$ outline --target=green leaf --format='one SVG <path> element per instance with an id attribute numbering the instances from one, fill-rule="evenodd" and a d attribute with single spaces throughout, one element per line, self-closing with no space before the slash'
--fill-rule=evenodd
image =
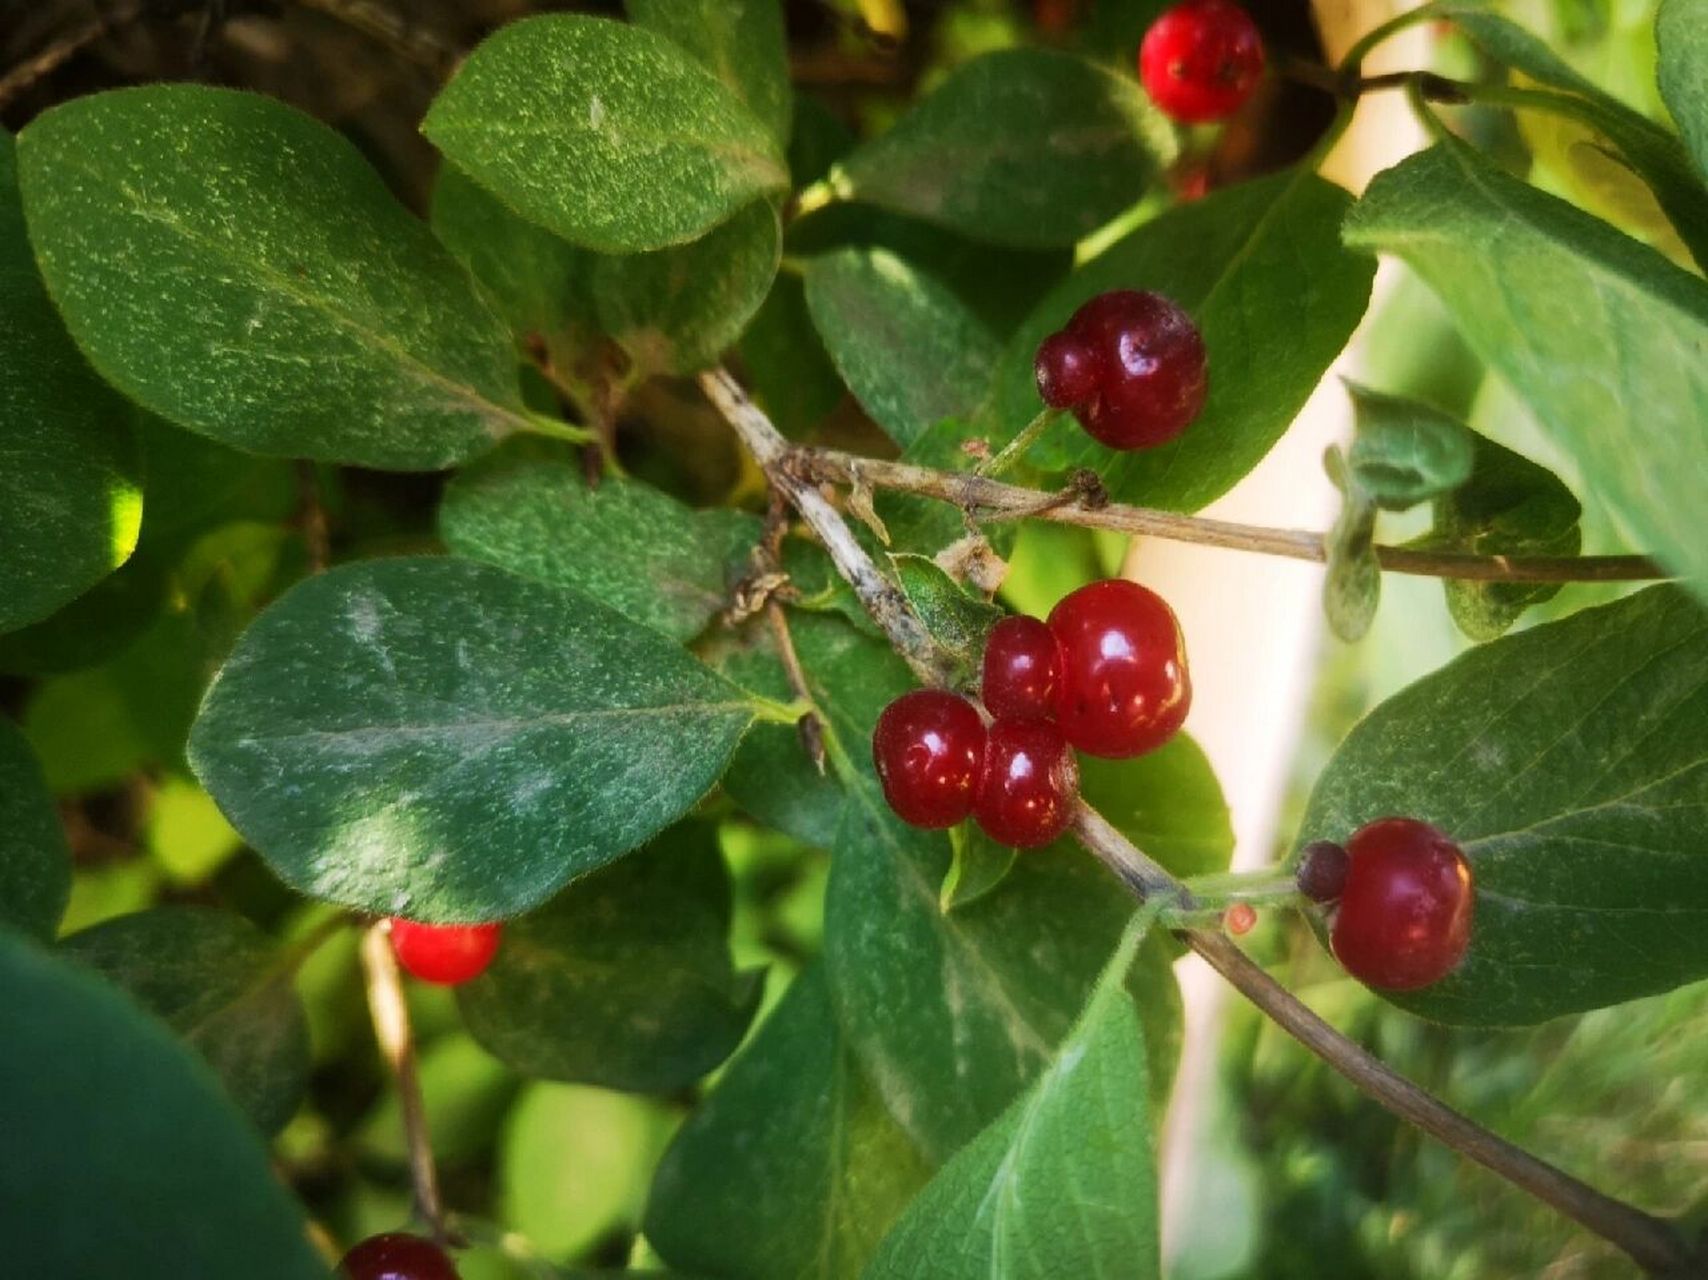
<path id="1" fill-rule="evenodd" d="M 1404 1008 L 1440 1021 L 1472 1025 L 1528 1024 L 1669 989 L 1708 974 L 1708 887 L 1701 834 L 1708 809 L 1708 614 L 1677 588 L 1659 587 L 1475 649 L 1381 705 L 1348 736 L 1317 784 L 1299 834 L 1301 844 L 1320 837 L 1343 841 L 1361 824 L 1385 815 L 1404 814 L 1437 824 L 1463 847 L 1476 877 L 1476 902 L 1470 949 L 1458 970 L 1424 991 L 1388 997 Z"/>
<path id="2" fill-rule="evenodd" d="M 1573 556 L 1579 553 L 1581 507 L 1574 495 L 1552 472 L 1481 436 L 1474 437 L 1476 458 L 1471 480 L 1456 490 L 1435 500 L 1433 531 L 1411 544 L 1419 548 L 1486 555 L 1541 556 Z M 1450 615 L 1465 634 L 1477 641 L 1494 639 L 1509 629 L 1529 606 L 1551 599 L 1560 589 L 1560 585 L 1443 580 Z"/>
<path id="3" fill-rule="evenodd" d="M 945 913 L 961 908 L 979 899 L 1000 885 L 1014 867 L 1019 852 L 1011 846 L 999 844 L 986 835 L 974 823 L 966 823 L 951 830 L 951 862 L 939 892 L 940 909 Z"/>
<path id="4" fill-rule="evenodd" d="M 1378 177 L 1346 222 L 1349 244 L 1399 255 L 1440 296 L 1475 350 L 1505 377 L 1640 544 L 1708 591 L 1708 548 L 1694 514 L 1708 483 L 1708 366 L 1708 285 L 1597 220 L 1504 174 L 1462 143 L 1444 142 Z"/>
<path id="5" fill-rule="evenodd" d="M 431 470 L 459 462 L 525 425 L 510 341 L 487 303 L 426 227 L 401 208 L 354 147 L 326 126 L 261 95 L 189 85 L 158 85 L 77 98 L 39 116 L 19 137 L 19 162 L 31 240 L 47 284 L 78 343 L 108 382 L 155 413 L 241 450 L 401 470 Z"/>
<path id="6" fill-rule="evenodd" d="M 907 598 L 938 645 L 957 659 L 960 671 L 969 682 L 975 681 L 982 665 L 985 641 L 991 627 L 1005 615 L 1002 609 L 975 596 L 955 581 L 932 559 L 915 553 L 890 556 L 897 580 Z"/>
<path id="7" fill-rule="evenodd" d="M 845 391 L 839 375 L 813 325 L 801 279 L 791 274 L 780 275 L 739 342 L 741 359 L 756 400 L 785 435 L 795 440 L 804 437 L 842 401 Z"/>
<path id="8" fill-rule="evenodd" d="M 26 738 L 9 721 L 0 716 L 0 923 L 23 931 L 43 941 L 51 939 L 65 910 L 71 887 L 71 860 L 69 848 L 41 767 Z"/>
<path id="9" fill-rule="evenodd" d="M 1385 394 L 1346 379 L 1345 384 L 1355 409 L 1355 435 L 1346 458 L 1352 483 L 1383 509 L 1401 511 L 1462 486 L 1472 473 L 1475 454 L 1474 433 L 1454 417 L 1418 400 Z"/>
<path id="10" fill-rule="evenodd" d="M 992 1280 L 1043 1280 L 1063 1276 L 1120 1276 L 1138 1280 L 1161 1277 L 1158 1191 L 1143 1029 L 1125 985 L 1142 932 L 1130 929 L 1098 983 L 1088 1004 L 1041 1077 L 1002 1115 L 947 1164 L 902 1215 L 863 1274 L 866 1280 Z"/>
<path id="11" fill-rule="evenodd" d="M 1080 795 L 1132 842 L 1181 879 L 1227 871 L 1235 844 L 1230 815 L 1218 780 L 1204 752 L 1189 735 L 1179 734 L 1163 747 L 1136 758 L 1117 761 L 1080 756 Z"/>
<path id="12" fill-rule="evenodd" d="M 292 985 L 293 965 L 274 943 L 242 917 L 203 907 L 166 907 L 116 918 L 66 938 L 62 950 L 118 985 L 198 1051 L 218 1075 L 229 1095 L 263 1134 L 276 1134 L 292 1116 L 306 1091 L 310 1062 L 308 1030 L 303 1006 Z"/>
<path id="13" fill-rule="evenodd" d="M 600 257 L 594 271 L 593 287 L 601 325 L 630 355 L 642 373 L 690 373 L 714 364 L 736 342 L 768 293 L 781 259 L 781 231 L 776 210 L 769 200 L 757 200 L 693 243 L 641 254 Z"/>
<path id="14" fill-rule="evenodd" d="M 780 147 L 789 141 L 793 102 L 782 7 L 777 0 L 625 0 L 632 21 L 674 41 L 714 73 L 766 127 Z"/>
<path id="15" fill-rule="evenodd" d="M 996 340 L 949 290 L 888 251 L 850 248 L 810 259 L 806 271 L 806 300 L 812 319 L 836 367 L 863 408 L 900 446 L 907 447 L 940 419 L 966 414 L 985 398 L 999 349 Z"/>
<path id="16" fill-rule="evenodd" d="M 16 148 L 12 136 L 0 128 L 0 437 L 6 444 L 0 476 L 0 633 L 43 619 L 125 563 L 136 543 L 142 512 L 140 461 L 127 424 L 127 406 L 92 373 L 66 332 L 40 280 L 27 242 L 18 188 Z"/>
<path id="17" fill-rule="evenodd" d="M 467 1027 L 485 1047 L 525 1075 L 663 1094 L 690 1085 L 727 1058 L 741 1041 L 763 988 L 760 972 L 735 973 L 729 957 L 730 882 L 711 828 L 701 822 L 675 827 L 652 844 L 573 884 L 544 907 L 508 925 L 500 952 L 487 973 L 458 991 Z"/>
<path id="18" fill-rule="evenodd" d="M 642 482 L 608 478 L 591 489 L 575 452 L 546 442 L 519 441 L 460 473 L 449 486 L 439 516 L 440 535 L 455 553 L 494 564 L 517 574 L 581 592 L 637 622 L 679 640 L 690 639 L 731 602 L 729 568 L 760 540 L 760 521 L 729 509 L 693 510 Z"/>
<path id="19" fill-rule="evenodd" d="M 788 180 L 778 144 L 758 118 L 713 75 L 672 41 L 641 27 L 580 15 L 544 15 L 505 25 L 477 48 L 434 102 L 421 129 L 451 161 L 517 212 L 574 244 L 611 253 L 647 251 L 695 239 L 759 196 L 782 189 Z"/>
<path id="20" fill-rule="evenodd" d="M 945 83 L 884 134 L 857 149 L 833 171 L 831 183 L 853 198 L 932 221 L 981 239 L 1019 247 L 1070 246 L 1137 202 L 1174 148 L 1169 130 L 1133 79 L 1071 55 L 1039 49 L 1009 49 L 977 58 L 952 73 Z"/>
<path id="21" fill-rule="evenodd" d="M 189 741 L 194 770 L 234 825 L 291 887 L 357 910 L 440 922 L 471 922 L 513 916 L 542 902 L 566 883 L 636 847 L 678 818 L 713 785 L 755 712 L 752 702 L 673 643 L 585 596 L 472 562 L 428 557 L 357 563 L 308 579 L 276 602 L 247 630 L 208 693 Z"/>
<path id="22" fill-rule="evenodd" d="M 930 1174 L 930 1166 L 885 1110 L 881 1097 L 862 1073 L 836 1020 L 821 964 L 804 971 L 709 1096 L 683 1126 L 656 1171 L 643 1230 L 664 1259 L 685 1270 L 766 1280 L 834 1280 L 857 1275 L 890 1223 Z"/>
<path id="23" fill-rule="evenodd" d="M 1534 89 L 1526 95 L 1531 106 L 1574 120 L 1599 134 L 1595 151 L 1618 150 L 1616 158 L 1648 184 L 1662 210 L 1700 264 L 1708 254 L 1708 192 L 1677 137 L 1600 88 L 1573 68 L 1542 40 L 1499 14 L 1470 8 L 1454 11 L 1451 16 L 1489 55 L 1557 93 Z M 1527 104 L 1519 100 L 1511 105 L 1522 111 Z"/>
<path id="24" fill-rule="evenodd" d="M 825 955 L 839 1016 L 862 1062 L 900 1123 L 934 1159 L 944 1159 L 982 1130 L 1046 1068 L 1114 947 L 1134 902 L 1103 868 L 1071 842 L 1024 854 L 996 889 L 946 915 L 940 909 L 940 888 L 951 864 L 946 837 L 904 826 L 889 812 L 875 783 L 862 774 L 849 783 L 850 797 L 834 853 L 825 911 Z M 1164 1099 L 1178 1045 L 1179 997 L 1164 949 L 1153 946 L 1132 982 L 1153 1030 L 1153 1076 Z"/>
<path id="25" fill-rule="evenodd" d="M 1091 260 L 1057 288 L 1018 332 L 1001 359 L 992 404 L 999 443 L 1015 435 L 1041 408 L 1032 371 L 1036 347 L 1090 298 L 1113 288 L 1149 289 L 1168 295 L 1188 311 L 1201 329 L 1208 352 L 1209 394 L 1203 413 L 1176 442 L 1124 454 L 1105 449 L 1067 421 L 1029 453 L 1030 461 L 1051 471 L 1086 466 L 1100 474 L 1114 499 L 1181 511 L 1194 511 L 1225 492 L 1259 462 L 1295 417 L 1363 317 L 1374 268 L 1341 245 L 1338 226 L 1351 201 L 1346 192 L 1301 168 L 1219 191 L 1202 200 L 1163 213 Z"/>
<path id="26" fill-rule="evenodd" d="M 1708 180 L 1708 3 L 1703 0 L 1662 0 L 1656 19 L 1656 39 L 1658 51 L 1658 77 L 1661 94 L 1691 151 L 1699 174 Z"/>
<path id="27" fill-rule="evenodd" d="M 311 1248 L 301 1211 L 275 1179 L 261 1144 L 205 1066 L 163 1027 L 98 977 L 10 936 L 0 935 L 0 1039 L 0 1131 L 5 1132 L 7 1158 L 0 1162 L 0 1203 L 5 1204 L 7 1267 L 20 1276 L 157 1280 L 240 1275 L 258 1280 L 327 1280 L 328 1273 Z"/>
<path id="28" fill-rule="evenodd" d="M 522 339 L 537 335 L 555 356 L 573 358 L 597 340 L 592 281 L 597 255 L 571 244 L 519 216 L 450 163 L 442 164 L 433 189 L 430 216 L 432 229 L 440 240 L 486 289 L 515 334 Z"/>

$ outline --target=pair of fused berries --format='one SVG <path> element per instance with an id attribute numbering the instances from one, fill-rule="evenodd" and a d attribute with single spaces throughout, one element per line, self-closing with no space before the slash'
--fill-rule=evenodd
<path id="1" fill-rule="evenodd" d="M 1306 846 L 1296 875 L 1300 889 L 1310 899 L 1333 906 L 1330 940 L 1333 952 L 1347 972 L 1372 988 L 1404 992 L 1430 986 L 1459 966 L 1470 941 L 1475 886 L 1469 862 L 1457 844 L 1437 827 L 1412 818 L 1388 817 L 1364 825 L 1344 845 L 1320 840 Z"/>
<path id="2" fill-rule="evenodd" d="M 1051 843 L 1067 828 L 1079 787 L 1074 748 L 1102 757 L 1125 758 L 1158 748 L 1178 731 L 1190 706 L 1190 684 L 1178 620 L 1162 599 L 1136 583 L 1107 579 L 1064 596 L 1045 622 L 1031 617 L 1008 617 L 991 629 L 983 659 L 982 698 L 993 720 L 988 729 L 973 704 L 955 694 L 934 690 L 915 691 L 892 702 L 880 716 L 873 741 L 874 761 L 890 806 L 905 821 L 924 828 L 949 827 L 971 816 L 997 842 L 1024 848 Z"/>
<path id="3" fill-rule="evenodd" d="M 1250 15 L 1232 0 L 1188 0 L 1164 12 L 1149 28 L 1141 45 L 1138 62 L 1141 81 L 1153 102 L 1167 115 L 1183 123 L 1201 123 L 1222 120 L 1235 113 L 1250 97 L 1263 77 L 1265 58 L 1261 36 Z"/>
<path id="4" fill-rule="evenodd" d="M 340 1275 L 348 1280 L 459 1280 L 458 1272 L 446 1252 L 432 1241 L 404 1233 L 390 1233 L 372 1237 L 356 1245 L 345 1255 L 340 1264 Z"/>
<path id="5" fill-rule="evenodd" d="M 1071 410 L 1089 435 L 1111 449 L 1132 450 L 1157 446 L 1178 438 L 1200 413 L 1208 392 L 1207 354 L 1201 334 L 1186 312 L 1166 296 L 1148 291 L 1119 290 L 1103 293 L 1079 307 L 1062 330 L 1044 339 L 1035 354 L 1034 373 L 1040 397 L 1052 409 Z"/>
<path id="6" fill-rule="evenodd" d="M 400 965 L 415 978 L 438 985 L 457 986 L 472 980 L 488 968 L 497 953 L 503 928 L 501 923 L 470 925 L 435 925 L 393 917 L 388 922 L 391 945 Z"/>

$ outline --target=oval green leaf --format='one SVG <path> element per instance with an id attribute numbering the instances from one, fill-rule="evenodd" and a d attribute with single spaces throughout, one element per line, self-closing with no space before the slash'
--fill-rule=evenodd
<path id="1" fill-rule="evenodd" d="M 0 922 L 45 941 L 52 938 L 65 909 L 71 888 L 71 855 L 41 767 L 25 736 L 9 721 L 0 716 Z"/>
<path id="2" fill-rule="evenodd" d="M 421 129 L 457 166 L 522 215 L 575 244 L 613 254 L 652 250 L 695 239 L 762 194 L 781 190 L 789 179 L 777 144 L 757 117 L 710 72 L 674 42 L 641 27 L 580 15 L 545 15 L 506 25 L 477 48 L 434 102 Z"/>
<path id="3" fill-rule="evenodd" d="M 1708 862 L 1701 835 L 1708 812 L 1708 615 L 1681 590 L 1659 586 L 1621 601 L 1479 647 L 1382 704 L 1346 738 L 1316 786 L 1298 838 L 1344 840 L 1364 822 L 1396 813 L 1438 824 L 1463 846 L 1476 877 L 1476 901 L 1471 946 L 1459 969 L 1434 986 L 1390 1000 L 1439 1022 L 1473 1025 L 1522 1025 L 1663 991 L 1708 974 Z"/>
<path id="4" fill-rule="evenodd" d="M 188 1276 L 240 1276 L 261 1280 L 328 1280 L 328 1272 L 310 1247 L 306 1221 L 269 1168 L 267 1153 L 206 1066 L 168 1030 L 96 976 L 0 931 L 0 1040 L 0 1132 L 5 1132 L 7 1158 L 0 1162 L 0 1204 L 5 1205 L 7 1269 L 20 1276 L 181 1280 Z"/>
<path id="5" fill-rule="evenodd" d="M 89 368 L 48 298 L 27 241 L 17 178 L 16 146 L 11 136 L 0 128 L 0 437 L 6 444 L 0 478 L 0 633 L 44 619 L 124 563 L 136 545 L 142 511 L 141 463 L 128 426 L 129 408 Z"/>
<path id="6" fill-rule="evenodd" d="M 672 40 L 703 64 L 741 100 L 782 147 L 790 141 L 793 105 L 782 4 L 775 0 L 625 0 L 632 21 Z"/>
<path id="7" fill-rule="evenodd" d="M 1698 590 L 1708 595 L 1708 545 L 1695 514 L 1708 485 L 1708 321 L 1708 285 L 1655 252 L 1560 200 L 1508 176 L 1462 142 L 1446 141 L 1377 177 L 1346 222 L 1348 244 L 1398 255 L 1436 292 L 1478 354 L 1505 377 L 1642 547 L 1691 579 Z"/>
<path id="8" fill-rule="evenodd" d="M 467 1027 L 486 1048 L 525 1075 L 645 1092 L 668 1092 L 689 1086 L 728 1057 L 741 1041 L 764 988 L 758 972 L 735 973 L 729 957 L 730 882 L 711 827 L 691 822 L 570 886 L 544 907 L 508 925 L 498 956 L 485 974 L 458 992 Z"/>
<path id="9" fill-rule="evenodd" d="M 128 992 L 143 1007 L 161 1019 L 202 1055 L 224 1084 L 227 1093 L 263 1134 L 274 1134 L 291 1118 L 307 1089 L 310 1055 L 306 1014 L 292 984 L 293 968 L 289 956 L 246 920 L 228 912 L 196 907 L 166 907 L 119 917 L 73 935 L 61 944 L 65 952 Z"/>
<path id="10" fill-rule="evenodd" d="M 19 137 L 19 158 L 30 236 L 50 291 L 78 343 L 108 382 L 155 413 L 241 450 L 399 470 L 430 470 L 452 465 L 524 425 L 511 341 L 491 308 L 428 228 L 401 208 L 353 145 L 310 117 L 259 95 L 189 85 L 161 85 L 78 98 L 42 114 Z"/>
<path id="11" fill-rule="evenodd" d="M 539 904 L 566 883 L 634 848 L 674 821 L 713 785 L 754 714 L 753 702 L 665 637 L 579 594 L 480 564 L 446 558 L 362 562 L 324 573 L 290 590 L 249 628 L 210 689 L 190 738 L 191 765 L 227 816 L 288 885 L 364 912 L 443 922 L 471 922 L 512 916 Z"/>
<path id="12" fill-rule="evenodd" d="M 1693 155 L 1699 174 L 1708 181 L 1708 0 L 1663 0 L 1656 18 L 1656 40 L 1658 52 L 1658 77 L 1661 94 Z"/>
<path id="13" fill-rule="evenodd" d="M 1033 48 L 1002 50 L 967 62 L 894 127 L 861 147 L 834 169 L 830 181 L 851 197 L 944 225 L 973 237 L 1011 246 L 1041 248 L 1072 245 L 1137 202 L 1175 146 L 1169 129 L 1133 78 L 1065 53 Z"/>
<path id="14" fill-rule="evenodd" d="M 1169 296 L 1194 316 L 1208 350 L 1210 390 L 1204 411 L 1177 441 L 1156 448 L 1120 453 L 1101 447 L 1066 419 L 1029 453 L 1029 460 L 1052 471 L 1084 466 L 1097 472 L 1114 498 L 1177 511 L 1194 511 L 1221 495 L 1258 463 L 1292 421 L 1363 318 L 1374 268 L 1342 246 L 1338 229 L 1351 197 L 1312 172 L 1300 169 L 1228 188 L 1158 216 L 1090 261 L 1056 289 L 1020 329 L 1000 362 L 992 406 L 999 444 L 1017 433 L 1041 408 L 1032 371 L 1036 347 L 1091 297 L 1111 289 L 1150 289 Z"/>

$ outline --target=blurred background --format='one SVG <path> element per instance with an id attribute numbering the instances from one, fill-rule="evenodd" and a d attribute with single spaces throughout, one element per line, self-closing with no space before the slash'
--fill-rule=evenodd
<path id="1" fill-rule="evenodd" d="M 280 933 L 308 932 L 321 914 L 288 895 L 225 823 L 182 765 L 183 734 L 207 676 L 252 611 L 304 572 L 316 545 L 341 558 L 431 545 L 439 480 L 217 456 L 175 433 L 155 441 L 182 490 L 150 508 L 138 557 L 82 605 L 75 633 L 33 628 L 0 641 L 0 709 L 23 725 L 61 799 L 78 867 L 66 933 L 159 902 L 218 902 Z M 1191 1030 L 1165 1147 L 1166 1247 L 1177 1280 L 1481 1280 L 1626 1276 L 1629 1265 L 1560 1219 L 1400 1125 L 1183 961 Z M 1321 630 L 1316 569 L 1232 553 L 1126 542 L 1051 525 L 1023 534 L 1004 593 L 1011 605 L 1038 613 L 1081 581 L 1123 568 L 1162 590 L 1182 612 L 1202 694 L 1189 726 L 1215 763 L 1233 812 L 1240 867 L 1281 858 L 1317 769 L 1363 711 L 1461 649 L 1436 582 L 1390 576 L 1371 635 L 1348 647 Z M 0 0 L 0 122 L 15 130 L 56 101 L 153 79 L 195 79 L 271 93 L 327 121 L 356 141 L 410 208 L 425 210 L 436 159 L 415 129 L 430 97 L 465 50 L 503 21 L 548 8 L 617 12 L 618 4 L 532 4 L 522 0 Z M 1708 1147 L 1708 985 L 1526 1031 L 1450 1031 L 1396 1013 L 1344 978 L 1298 921 L 1265 917 L 1247 945 L 1325 1017 L 1458 1107 L 1578 1174 L 1659 1212 L 1701 1210 Z M 653 1164 L 692 1098 L 652 1099 L 520 1079 L 472 1042 L 446 994 L 412 985 L 432 1130 L 450 1203 L 467 1212 L 488 1244 L 520 1236 L 546 1261 L 617 1265 L 649 1257 L 635 1234 Z M 800 122 L 791 160 L 802 183 L 969 57 L 1018 42 L 1055 43 L 1130 66 L 1157 0 L 789 0 L 787 10 Z M 341 1240 L 395 1227 L 409 1212 L 400 1108 L 372 1047 L 352 935 L 318 951 L 301 974 L 318 1066 L 310 1099 L 279 1136 L 278 1162 L 311 1209 Z M 1371 318 L 1342 371 L 1464 414 L 1483 433 L 1573 477 L 1415 284 L 1385 266 Z M 772 997 L 818 948 L 826 856 L 729 812 L 720 814 L 723 847 L 737 878 L 736 960 L 772 966 Z M 790 434 L 879 453 L 887 447 L 828 370 L 785 279 L 735 359 Z M 686 388 L 657 383 L 635 399 L 621 425 L 625 461 L 638 473 L 697 503 L 751 498 L 757 491 L 728 434 Z M 1333 114 L 1324 94 L 1274 77 L 1229 127 L 1190 136 L 1161 204 L 1271 171 L 1309 152 Z M 1459 121 L 1512 167 L 1670 252 L 1663 218 L 1586 139 L 1558 125 L 1469 112 Z M 1513 0 L 1496 6 L 1539 32 L 1578 69 L 1646 114 L 1662 114 L 1653 84 L 1652 0 Z M 1264 523 L 1323 529 L 1335 514 L 1319 455 L 1349 427 L 1342 393 L 1331 378 L 1274 455 L 1212 513 Z M 1405 4 L 1390 0 L 1254 0 L 1272 53 L 1318 62 Z M 888 217 L 880 233 L 957 290 L 999 334 L 1018 322 L 1026 299 L 990 290 L 990 255 L 936 230 Z M 1367 104 L 1328 170 L 1352 189 L 1417 145 L 1416 127 L 1393 95 Z M 1477 75 L 1476 53 L 1446 30 L 1424 27 L 1391 51 L 1398 65 Z M 531 1275 L 493 1247 L 469 1256 L 467 1280 Z M 1573 586 L 1526 617 L 1530 623 L 1596 603 L 1608 589 Z M 1585 551 L 1621 549 L 1586 499 Z M 1395 520 L 1384 541 L 1414 532 Z"/>

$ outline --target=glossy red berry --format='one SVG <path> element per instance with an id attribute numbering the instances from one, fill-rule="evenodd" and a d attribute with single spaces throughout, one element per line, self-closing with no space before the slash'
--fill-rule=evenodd
<path id="1" fill-rule="evenodd" d="M 1040 397 L 1051 408 L 1070 409 L 1087 404 L 1095 397 L 1102 383 L 1101 360 L 1094 351 L 1075 336 L 1064 331 L 1052 334 L 1041 343 L 1035 356 L 1034 373 Z"/>
<path id="2" fill-rule="evenodd" d="M 1121 290 L 1104 293 L 1088 301 L 1071 317 L 1065 329 L 1040 345 L 1036 363 L 1040 392 L 1051 406 L 1072 408 L 1086 432 L 1110 448 L 1127 450 L 1160 445 L 1179 436 L 1201 412 L 1208 390 L 1207 356 L 1201 335 L 1188 314 L 1168 298 L 1152 292 Z M 1096 375 L 1094 387 L 1090 387 L 1090 372 Z"/>
<path id="3" fill-rule="evenodd" d="M 1190 707 L 1191 689 L 1183 638 L 1174 613 L 1159 596 L 1134 582 L 1112 579 L 1089 584 L 1061 599 L 1047 619 L 1061 654 L 1062 674 L 1056 701 L 1056 716 L 1068 741 L 1078 749 L 1103 758 L 1127 758 L 1161 747 L 1180 729 Z"/>
<path id="4" fill-rule="evenodd" d="M 918 827 L 939 828 L 955 825 L 970 815 L 986 750 L 986 730 L 974 706 L 965 699 L 941 690 L 915 690 L 892 701 L 880 715 L 873 738 L 873 759 L 888 803 L 901 819 Z"/>
<path id="5" fill-rule="evenodd" d="M 1349 865 L 1349 858 L 1345 847 L 1329 840 L 1316 840 L 1305 846 L 1300 855 L 1296 873 L 1296 881 L 1301 892 L 1308 898 L 1319 903 L 1330 903 L 1340 898 L 1345 886 Z"/>
<path id="6" fill-rule="evenodd" d="M 1398 817 L 1380 819 L 1359 829 L 1347 843 L 1348 871 L 1331 932 L 1332 950 L 1347 972 L 1370 987 L 1393 991 L 1411 991 L 1439 981 L 1458 965 L 1469 943 L 1474 900 L 1472 871 L 1461 849 L 1439 829 L 1421 821 Z"/>
<path id="7" fill-rule="evenodd" d="M 440 985 L 461 985 L 480 975 L 491 963 L 499 946 L 503 926 L 498 923 L 474 925 L 433 925 L 394 917 L 390 921 L 390 939 L 397 958 L 403 968 L 418 979 Z"/>
<path id="8" fill-rule="evenodd" d="M 431 1241 L 405 1233 L 393 1233 L 371 1237 L 352 1248 L 344 1257 L 340 1265 L 340 1274 L 350 1280 L 459 1280 L 457 1271 L 445 1252 Z"/>
<path id="9" fill-rule="evenodd" d="M 1054 635 L 1043 621 L 1026 615 L 1003 618 L 989 631 L 983 658 L 981 695 L 986 707 L 995 718 L 1022 719 L 1052 717 L 1055 713 L 1055 702 L 1061 674 L 1061 659 Z"/>
<path id="10" fill-rule="evenodd" d="M 1263 76 L 1265 58 L 1260 32 L 1247 12 L 1232 0 L 1188 0 L 1164 12 L 1146 32 L 1139 54 L 1140 77 L 1153 102 L 1170 117 L 1185 124 L 1225 120 L 1247 101 Z"/>
<path id="11" fill-rule="evenodd" d="M 984 766 L 973 811 L 979 826 L 996 842 L 1018 848 L 1033 848 L 1051 843 L 1067 829 L 1078 793 L 1079 776 L 1077 759 L 1056 725 L 1043 719 L 1011 720 L 997 719 L 988 730 Z"/>

